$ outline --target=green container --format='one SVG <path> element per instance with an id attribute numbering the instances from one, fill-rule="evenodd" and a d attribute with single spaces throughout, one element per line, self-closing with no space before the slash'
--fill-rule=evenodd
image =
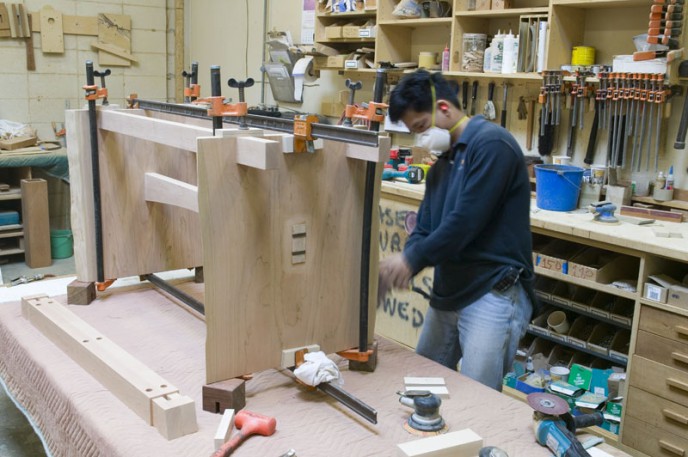
<path id="1" fill-rule="evenodd" d="M 71 230 L 50 230 L 51 238 L 51 257 L 54 259 L 62 259 L 71 257 L 73 254 L 73 236 Z"/>

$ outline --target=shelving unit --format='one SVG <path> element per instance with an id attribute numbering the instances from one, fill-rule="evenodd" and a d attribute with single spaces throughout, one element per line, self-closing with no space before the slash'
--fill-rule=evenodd
<path id="1" fill-rule="evenodd" d="M 315 42 L 336 49 L 339 54 L 347 54 L 352 52 L 361 47 L 365 47 L 374 49 L 376 40 L 374 36 L 364 37 L 359 37 L 357 31 L 354 26 L 362 26 L 369 23 L 373 31 L 376 21 L 377 11 L 374 9 L 364 9 L 355 11 L 336 13 L 321 11 L 316 12 Z M 347 28 L 347 36 L 344 36 L 344 26 L 352 24 L 351 30 L 356 32 L 358 36 L 351 36 Z M 329 31 L 335 31 L 336 37 L 328 36 Z M 322 66 L 319 69 L 327 68 Z"/>
<path id="2" fill-rule="evenodd" d="M 0 183 L 10 184 L 10 188 L 8 191 L 0 192 L 0 211 L 17 211 L 20 215 L 21 220 L 21 206 L 22 194 L 20 186 L 21 179 L 31 179 L 31 170 L 27 167 L 22 167 L 18 168 L 0 168 Z M 9 256 L 21 255 L 25 253 L 24 240 L 24 233 L 22 224 L 13 224 L 9 225 L 0 225 L 0 258 L 5 258 Z"/>

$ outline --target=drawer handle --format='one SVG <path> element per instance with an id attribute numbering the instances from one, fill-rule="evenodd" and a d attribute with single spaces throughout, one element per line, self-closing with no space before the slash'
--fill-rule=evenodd
<path id="1" fill-rule="evenodd" d="M 662 412 L 664 415 L 666 417 L 680 423 L 684 425 L 688 425 L 688 417 L 685 416 L 667 409 L 663 409 Z"/>
<path id="2" fill-rule="evenodd" d="M 675 454 L 684 457 L 685 453 L 684 449 L 669 443 L 665 441 L 660 439 L 659 442 L 660 447 L 661 447 L 666 450 Z"/>
<path id="3" fill-rule="evenodd" d="M 688 355 L 680 353 L 681 352 L 672 352 L 672 358 L 677 361 L 680 362 L 687 364 L 688 364 Z"/>
<path id="4" fill-rule="evenodd" d="M 688 327 L 682 326 L 676 326 L 675 328 L 677 333 L 682 336 L 687 337 L 688 337 Z"/>
<path id="5" fill-rule="evenodd" d="M 688 394 L 688 383 L 671 378 L 667 378 L 666 383 L 670 386 L 687 392 Z"/>

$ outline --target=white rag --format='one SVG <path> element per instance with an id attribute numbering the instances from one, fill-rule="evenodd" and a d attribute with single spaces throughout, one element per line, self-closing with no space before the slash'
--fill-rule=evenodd
<path id="1" fill-rule="evenodd" d="M 343 379 L 340 376 L 339 370 L 336 364 L 326 356 L 324 352 L 319 351 L 317 352 L 309 352 L 304 355 L 304 363 L 295 369 L 294 373 L 297 378 L 304 383 L 311 386 L 316 386 L 322 382 L 329 382 L 340 387 L 343 383 Z"/>

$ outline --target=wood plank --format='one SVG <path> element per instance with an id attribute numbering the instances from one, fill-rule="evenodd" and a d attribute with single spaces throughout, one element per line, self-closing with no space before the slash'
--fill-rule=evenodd
<path id="1" fill-rule="evenodd" d="M 283 154 L 278 168 L 269 173 L 237 164 L 237 138 L 215 138 L 198 139 L 199 206 L 204 246 L 213 246 L 205 250 L 203 261 L 206 285 L 207 340 L 206 351 L 207 382 L 214 382 L 247 373 L 280 366 L 282 349 L 305 346 L 317 341 L 324 352 L 329 353 L 357 346 L 358 340 L 358 323 L 361 232 L 365 162 L 346 158 L 346 143 L 326 141 L 324 150 L 311 154 Z M 308 252 L 305 263 L 293 265 L 291 261 L 292 226 L 304 223 L 308 236 Z M 377 281 L 370 281 L 370 331 L 373 327 Z M 377 264 L 378 239 L 375 235 L 371 248 L 371 265 Z M 378 275 L 374 266 L 370 275 Z"/>
<path id="2" fill-rule="evenodd" d="M 150 118 L 139 115 L 143 111 L 121 110 L 99 110 L 99 128 L 103 130 L 120 133 L 130 137 L 188 151 L 197 152 L 197 146 L 196 141 L 198 137 L 212 136 L 212 129 L 180 124 L 172 121 Z"/>
<path id="3" fill-rule="evenodd" d="M 125 54 L 131 55 L 131 20 L 130 16 L 107 13 L 98 14 L 98 44 L 109 45 L 115 48 L 124 50 Z M 99 64 L 102 66 L 130 66 L 132 59 L 126 58 L 113 54 L 111 51 L 105 52 L 101 50 L 99 53 Z"/>
<path id="4" fill-rule="evenodd" d="M 21 28 L 22 32 L 21 36 L 26 38 L 31 36 L 31 29 L 30 25 L 28 21 L 28 15 L 24 5 L 20 3 L 17 7 L 18 7 L 18 16 L 21 23 Z"/>
<path id="5" fill-rule="evenodd" d="M 184 55 L 185 50 L 184 31 L 184 0 L 175 0 L 174 11 L 174 51 L 175 49 L 174 62 L 175 88 L 174 87 L 175 101 L 181 104 L 184 100 L 184 80 L 182 75 L 185 60 Z"/>
<path id="6" fill-rule="evenodd" d="M 144 196 L 147 201 L 157 202 L 171 205 L 187 209 L 198 213 L 198 187 L 157 173 L 145 173 L 145 187 Z"/>
<path id="7" fill-rule="evenodd" d="M 91 47 L 95 48 L 99 50 L 127 60 L 133 62 L 138 62 L 138 60 L 132 56 L 130 52 L 125 49 L 109 43 L 103 43 L 95 41 L 91 43 Z M 113 65 L 111 64 L 105 64 L 101 63 L 101 65 Z"/>
<path id="8" fill-rule="evenodd" d="M 63 15 L 63 33 L 68 34 L 79 35 L 98 36 L 98 21 L 96 17 L 81 16 L 67 15 Z M 40 12 L 30 13 L 31 19 L 31 32 L 41 32 L 41 27 Z"/>
<path id="9" fill-rule="evenodd" d="M 216 433 L 214 437 L 214 447 L 216 451 L 228 440 L 233 428 L 234 423 L 235 409 L 226 409 L 223 414 L 221 421 L 217 429 Z"/>
<path id="10" fill-rule="evenodd" d="M 154 419 L 158 419 L 159 423 L 165 422 L 165 431 L 183 430 L 188 434 L 197 430 L 193 400 L 179 395 L 177 388 L 149 368 L 56 301 L 44 295 L 22 298 L 22 315 L 81 366 L 87 372 L 97 380 L 148 424 L 155 425 Z M 183 424 L 172 423 L 177 417 L 181 418 Z M 155 408 L 153 400 L 163 398 Z M 189 401 L 192 406 L 189 410 Z M 193 427 L 189 424 L 193 421 Z"/>
<path id="11" fill-rule="evenodd" d="M 380 143 L 378 148 L 353 144 L 347 144 L 346 154 L 349 158 L 368 161 L 376 162 L 378 163 L 387 161 L 389 157 L 389 152 L 391 144 L 391 139 L 388 137 L 380 137 L 379 141 Z"/>
<path id="12" fill-rule="evenodd" d="M 152 423 L 161 434 L 168 440 L 172 440 L 198 431 L 198 427 L 196 419 L 194 400 L 187 396 L 180 395 L 179 393 L 174 393 L 165 395 L 152 399 Z"/>
<path id="13" fill-rule="evenodd" d="M 78 280 L 86 282 L 95 282 L 97 278 L 95 243 L 94 211 L 92 165 L 88 115 L 88 110 L 83 109 L 79 110 L 65 110 L 65 116 L 68 148 L 67 149 L 70 174 L 70 184 L 72 191 L 70 192 L 71 222 L 74 239 L 74 250 L 76 273 Z"/>
<path id="14" fill-rule="evenodd" d="M 0 2 L 0 38 L 9 37 L 11 36 L 11 20 L 10 15 L 4 2 Z"/>
<path id="15" fill-rule="evenodd" d="M 22 203 L 22 219 L 25 243 L 25 263 L 31 268 L 37 268 L 46 267 L 52 264 L 50 239 L 48 193 L 47 181 L 43 179 L 25 179 L 21 181 Z"/>
<path id="16" fill-rule="evenodd" d="M 13 39 L 19 37 L 21 32 L 20 28 L 21 28 L 18 18 L 18 12 L 16 4 L 12 3 L 10 6 L 11 13 L 10 14 L 10 35 Z"/>
<path id="17" fill-rule="evenodd" d="M 27 40 L 25 41 L 27 60 L 27 71 L 36 71 L 36 66 L 35 59 L 33 38 L 31 30 L 31 27 L 33 19 L 30 15 L 27 15 L 27 24 L 28 30 Z"/>
<path id="18" fill-rule="evenodd" d="M 41 10 L 40 14 L 41 34 L 42 51 L 45 53 L 64 53 L 63 20 L 62 13 L 56 10 L 49 5 L 45 5 Z"/>
<path id="19" fill-rule="evenodd" d="M 674 213 L 667 211 L 653 209 L 628 206 L 622 206 L 619 214 L 637 217 L 646 217 L 669 222 L 682 222 L 683 215 L 679 213 Z"/>
<path id="20" fill-rule="evenodd" d="M 282 150 L 279 142 L 266 139 L 249 136 L 241 136 L 237 138 L 237 154 L 236 159 L 238 164 L 247 166 L 262 170 L 277 169 L 282 158 Z"/>

